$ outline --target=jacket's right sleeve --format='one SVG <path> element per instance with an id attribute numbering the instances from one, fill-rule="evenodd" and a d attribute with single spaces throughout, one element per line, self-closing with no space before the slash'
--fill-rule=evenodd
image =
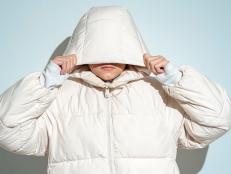
<path id="1" fill-rule="evenodd" d="M 11 86 L 0 95 L 0 147 L 1 147 L 8 151 L 20 154 L 31 155 L 36 155 L 38 156 L 45 155 L 48 141 L 47 132 L 47 116 L 48 112 L 45 112 L 55 98 L 58 91 L 58 88 L 49 89 L 42 86 L 40 82 L 40 78 L 41 72 L 33 72 L 28 74 L 19 80 Z"/>

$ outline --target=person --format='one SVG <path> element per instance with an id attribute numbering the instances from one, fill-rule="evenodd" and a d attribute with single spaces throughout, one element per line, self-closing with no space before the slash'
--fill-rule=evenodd
<path id="1" fill-rule="evenodd" d="M 23 77 L 1 94 L 0 99 L 0 147 L 17 154 L 41 156 L 48 156 L 47 174 L 141 174 L 145 173 L 172 174 L 178 174 L 179 170 L 176 161 L 177 148 L 195 149 L 205 147 L 226 133 L 231 127 L 231 101 L 225 89 L 220 84 L 211 81 L 208 77 L 189 65 L 176 66 L 169 59 L 160 55 L 154 56 L 150 54 L 127 8 L 120 6 L 93 6 L 82 16 L 71 37 L 63 55 L 57 56 L 49 62 L 42 72 L 32 72 Z"/>

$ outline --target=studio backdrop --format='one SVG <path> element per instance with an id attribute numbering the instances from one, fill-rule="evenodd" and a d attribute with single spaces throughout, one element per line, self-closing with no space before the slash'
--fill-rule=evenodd
<path id="1" fill-rule="evenodd" d="M 219 83 L 226 88 L 229 94 L 231 94 L 231 70 L 230 66 L 231 62 L 231 2 L 227 0 L 215 1 L 210 1 L 206 0 L 202 1 L 165 0 L 161 1 L 157 0 L 146 0 L 140 1 L 132 0 L 124 1 L 116 0 L 108 1 L 98 0 L 90 1 L 64 0 L 56 1 L 52 0 L 48 1 L 43 0 L 37 1 L 21 0 L 23 1 L 0 1 L 0 19 L 1 23 L 0 34 L 1 42 L 0 46 L 1 58 L 0 79 L 1 83 L 0 88 L 1 93 L 20 78 L 29 73 L 35 71 L 42 71 L 50 58 L 62 54 L 67 45 L 73 30 L 80 18 L 90 7 L 108 5 L 122 5 L 128 8 L 131 13 L 140 32 L 148 48 L 152 55 L 156 55 L 161 54 L 176 65 L 187 64 L 192 66 L 196 69 L 205 74 L 212 80 Z M 231 146 L 231 133 L 229 132 L 206 148 L 194 150 L 178 150 L 177 162 L 182 174 L 215 174 L 219 173 L 224 174 L 231 174 L 230 164 Z M 17 155 L 0 148 L 0 174 L 45 174 L 47 161 L 46 157 L 40 157 Z"/>

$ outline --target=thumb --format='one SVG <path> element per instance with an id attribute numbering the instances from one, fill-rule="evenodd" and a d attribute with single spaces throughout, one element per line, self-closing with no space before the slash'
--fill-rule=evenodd
<path id="1" fill-rule="evenodd" d="M 148 53 L 144 53 L 143 56 L 145 58 L 152 56 Z"/>
<path id="2" fill-rule="evenodd" d="M 147 57 L 148 59 L 151 55 L 148 53 L 144 53 L 143 56 L 144 63 L 146 66 Z"/>

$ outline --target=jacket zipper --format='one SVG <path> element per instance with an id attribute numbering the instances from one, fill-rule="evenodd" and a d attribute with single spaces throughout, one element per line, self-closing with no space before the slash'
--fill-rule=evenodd
<path id="1" fill-rule="evenodd" d="M 106 84 L 105 89 L 105 94 L 104 94 L 106 98 L 107 102 L 108 114 L 106 117 L 107 117 L 107 121 L 108 135 L 108 153 L 109 161 L 110 173 L 113 174 L 114 174 L 113 165 L 113 159 L 112 146 L 111 148 L 112 144 L 111 142 L 112 138 L 112 134 L 111 127 L 112 129 L 111 120 L 111 102 L 109 88 Z"/>

